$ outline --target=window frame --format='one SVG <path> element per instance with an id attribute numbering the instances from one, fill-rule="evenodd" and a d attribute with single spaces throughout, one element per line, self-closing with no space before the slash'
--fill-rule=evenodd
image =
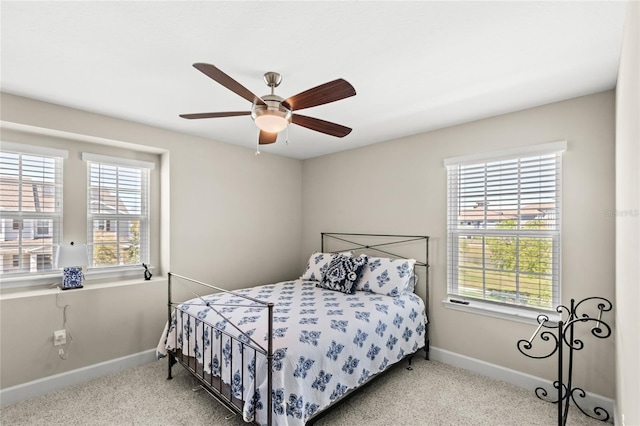
<path id="1" fill-rule="evenodd" d="M 151 247 L 150 239 L 151 224 L 150 215 L 151 172 L 156 167 L 154 162 L 82 152 L 82 158 L 87 164 L 87 174 L 86 178 L 87 186 L 87 247 L 91 264 L 87 268 L 89 274 L 105 272 L 124 272 L 132 270 L 139 271 L 142 263 L 149 264 Z M 91 178 L 92 164 L 98 164 L 110 167 L 139 169 L 141 174 L 140 202 L 140 214 L 108 213 L 92 213 L 92 188 Z M 94 237 L 95 223 L 101 224 L 108 233 L 113 226 L 118 234 L 118 222 L 136 221 L 140 222 L 139 248 L 140 263 L 130 264 L 103 265 L 95 266 L 94 261 L 94 252 L 96 244 Z M 117 258 L 120 258 L 120 245 L 126 241 L 121 242 L 119 236 L 115 241 Z M 109 222 L 109 231 L 105 228 Z"/>
<path id="2" fill-rule="evenodd" d="M 561 249 L 562 231 L 561 226 L 562 214 L 562 154 L 567 148 L 566 140 L 506 150 L 449 158 L 444 161 L 447 171 L 447 296 L 443 303 L 446 308 L 530 323 L 534 320 L 541 311 L 547 313 L 552 320 L 557 320 L 560 316 L 554 309 L 561 301 Z M 471 229 L 462 227 L 459 218 L 460 201 L 456 198 L 460 192 L 460 187 L 457 181 L 457 173 L 460 167 L 467 167 L 476 165 L 480 168 L 494 162 L 543 156 L 553 154 L 557 156 L 555 160 L 556 192 L 555 196 L 556 210 L 555 229 L 525 229 L 522 225 L 526 224 L 520 216 L 515 222 L 519 225 L 516 230 L 492 229 L 488 226 L 487 215 L 484 219 L 484 229 Z M 461 234 L 481 236 L 483 251 L 487 242 L 486 237 L 504 236 L 508 234 L 517 238 L 537 237 L 541 238 L 551 238 L 552 244 L 551 259 L 557 259 L 557 264 L 552 264 L 552 299 L 550 308 L 526 306 L 493 300 L 487 300 L 484 295 L 480 298 L 462 294 L 458 291 L 459 253 L 458 239 Z M 486 260 L 482 266 L 482 287 L 486 288 L 486 273 L 487 265 Z M 518 210 L 528 202 L 520 198 L 520 189 L 518 189 L 517 202 Z M 520 268 L 515 268 L 516 276 L 525 272 Z M 488 190 L 486 184 L 480 189 L 486 194 Z M 517 170 L 522 170 L 519 164 Z M 483 207 L 486 215 L 487 208 Z"/>
<path id="3" fill-rule="evenodd" d="M 18 254 L 10 255 L 11 259 L 6 260 L 5 265 L 12 265 L 9 269 L 19 269 L 15 272 L 1 273 L 3 283 L 2 288 L 12 287 L 11 283 L 17 280 L 31 279 L 48 276 L 57 272 L 54 267 L 56 248 L 61 242 L 63 233 L 63 197 L 64 161 L 69 158 L 69 150 L 6 141 L 2 141 L 0 151 L 17 155 L 20 166 L 18 178 L 19 194 L 19 209 L 14 211 L 8 210 L 3 210 L 1 223 L 4 242 L 6 230 L 17 234 Z M 44 212 L 30 211 L 23 204 L 22 194 L 25 183 L 22 162 L 24 156 L 42 157 L 53 161 L 53 184 L 45 184 L 42 180 L 43 196 L 46 190 L 53 190 L 53 211 Z M 31 270 L 31 261 L 27 272 L 20 265 L 22 259 L 25 221 L 30 221 L 33 235 L 31 239 L 36 240 L 50 238 L 52 242 L 43 244 L 51 249 L 51 253 L 36 253 L 35 269 Z M 48 255 L 50 269 L 40 269 L 38 258 L 44 258 Z M 46 235 L 38 233 L 43 222 L 48 222 L 48 231 Z M 18 262 L 18 267 L 15 266 L 16 258 Z M 38 199 L 34 206 L 42 200 Z M 40 182 L 34 182 L 33 187 Z"/>

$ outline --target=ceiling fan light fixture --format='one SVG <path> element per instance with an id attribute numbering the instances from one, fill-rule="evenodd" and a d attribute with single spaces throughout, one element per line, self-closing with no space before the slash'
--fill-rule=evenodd
<path id="1" fill-rule="evenodd" d="M 265 111 L 265 113 L 256 116 L 254 119 L 255 124 L 263 131 L 270 133 L 278 133 L 283 130 L 289 125 L 290 121 L 284 116 L 278 112 L 274 113 L 269 111 Z"/>
<path id="2" fill-rule="evenodd" d="M 266 95 L 262 98 L 266 105 L 259 105 L 254 103 L 252 110 L 251 115 L 255 123 L 262 131 L 270 133 L 278 133 L 287 128 L 291 122 L 292 116 L 291 110 L 281 105 L 282 100 L 283 99 L 275 95 Z"/>

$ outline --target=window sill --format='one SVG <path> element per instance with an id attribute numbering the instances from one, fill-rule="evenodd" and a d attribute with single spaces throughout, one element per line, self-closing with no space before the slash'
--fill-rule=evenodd
<path id="1" fill-rule="evenodd" d="M 495 304 L 472 300 L 465 300 L 465 304 L 452 302 L 450 297 L 442 301 L 444 308 L 480 315 L 529 324 L 538 325 L 537 318 L 540 314 L 547 315 L 551 323 L 556 323 L 561 320 L 561 316 L 558 312 L 552 311 L 536 311 L 514 307 Z"/>
<path id="2" fill-rule="evenodd" d="M 124 286 L 140 285 L 146 283 L 166 283 L 166 277 L 152 277 L 151 280 L 144 280 L 144 278 L 130 279 L 97 283 L 90 282 L 85 284 L 83 288 L 67 290 L 63 292 L 57 285 L 54 287 L 41 287 L 33 286 L 26 288 L 21 288 L 3 289 L 0 295 L 0 300 L 16 299 L 40 296 L 53 295 L 59 292 L 64 294 L 76 292 L 89 291 L 100 289 L 110 288 Z"/>
<path id="3" fill-rule="evenodd" d="M 2 293 L 6 290 L 15 290 L 20 289 L 27 291 L 30 289 L 44 289 L 57 287 L 62 282 L 62 273 L 58 271 L 46 274 L 21 276 L 17 277 L 3 277 L 1 287 Z M 144 268 L 137 266 L 136 267 L 112 268 L 99 269 L 99 270 L 91 269 L 84 271 L 85 282 L 85 286 L 93 286 L 99 283 L 134 279 L 144 277 Z M 149 270 L 153 273 L 154 267 L 149 267 Z"/>
<path id="4" fill-rule="evenodd" d="M 99 269 L 90 269 L 84 273 L 85 279 L 90 282 L 101 282 L 104 280 L 110 280 L 110 281 L 122 279 L 130 279 L 136 277 L 144 277 L 144 268 L 140 266 L 133 266 L 131 267 L 118 267 Z M 149 269 L 152 274 L 155 268 L 149 265 Z"/>

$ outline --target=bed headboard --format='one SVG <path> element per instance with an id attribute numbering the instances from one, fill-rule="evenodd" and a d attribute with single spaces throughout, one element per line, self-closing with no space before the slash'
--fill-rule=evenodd
<path id="1" fill-rule="evenodd" d="M 416 276 L 419 277 L 415 293 L 421 294 L 418 288 L 423 282 L 425 291 L 424 296 L 425 305 L 429 310 L 429 236 L 393 234 L 342 233 L 338 232 L 321 232 L 321 252 L 330 252 L 352 251 L 356 254 L 366 254 L 374 256 L 396 258 L 415 258 Z M 423 268 L 423 274 L 418 270 Z"/>

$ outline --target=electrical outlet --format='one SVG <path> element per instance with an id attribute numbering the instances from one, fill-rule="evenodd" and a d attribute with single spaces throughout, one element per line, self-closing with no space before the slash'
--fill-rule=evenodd
<path id="1" fill-rule="evenodd" d="M 58 346 L 63 345 L 66 343 L 66 331 L 67 330 L 64 329 L 60 330 L 54 331 L 54 336 L 53 340 L 54 346 Z"/>

